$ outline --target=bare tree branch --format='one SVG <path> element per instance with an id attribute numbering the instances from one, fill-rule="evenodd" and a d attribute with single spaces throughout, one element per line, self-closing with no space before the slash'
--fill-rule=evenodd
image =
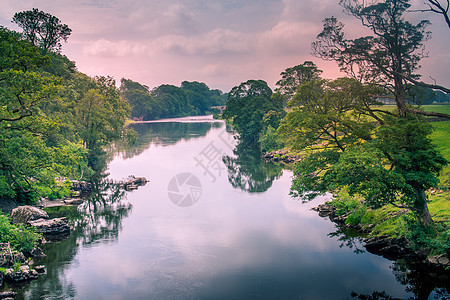
<path id="1" fill-rule="evenodd" d="M 447 0 L 446 7 L 443 6 L 439 1 L 440 0 L 428 0 L 428 3 L 424 3 L 428 6 L 428 9 L 424 9 L 410 10 L 413 12 L 433 12 L 438 14 L 442 14 L 450 30 L 450 21 L 449 12 L 450 4 L 450 0 Z"/>

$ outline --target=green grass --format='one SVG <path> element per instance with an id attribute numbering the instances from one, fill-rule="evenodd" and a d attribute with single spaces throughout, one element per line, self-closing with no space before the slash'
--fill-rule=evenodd
<path id="1" fill-rule="evenodd" d="M 437 148 L 446 159 L 450 161 L 450 121 L 446 121 L 442 122 L 433 122 L 432 125 L 434 129 L 434 131 L 430 136 Z M 450 110 L 449 113 L 450 115 Z"/>
<path id="2" fill-rule="evenodd" d="M 434 221 L 445 223 L 447 227 L 450 226 L 450 165 L 447 165 L 440 174 L 439 178 L 440 180 L 439 189 L 428 192 L 428 196 L 431 201 L 429 204 L 429 209 Z M 450 162 L 450 121 L 446 121 L 444 122 L 436 122 L 432 123 L 433 127 L 435 131 L 431 134 L 431 138 L 438 149 L 445 158 Z M 441 110 L 441 112 L 450 113 L 450 106 L 448 106 L 448 111 Z"/>
<path id="3" fill-rule="evenodd" d="M 450 114 L 450 105 L 424 105 L 420 107 L 425 111 L 436 112 L 441 113 Z"/>
<path id="4" fill-rule="evenodd" d="M 423 105 L 419 108 L 425 111 L 442 113 L 449 114 L 450 114 L 450 105 Z M 384 105 L 379 107 L 381 109 L 392 112 L 393 111 L 398 107 L 395 105 Z"/>

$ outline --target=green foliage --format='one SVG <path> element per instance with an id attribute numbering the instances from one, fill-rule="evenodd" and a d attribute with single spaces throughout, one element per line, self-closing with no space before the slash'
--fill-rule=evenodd
<path id="1" fill-rule="evenodd" d="M 0 214 L 0 243 L 5 243 L 9 242 L 13 250 L 20 251 L 31 252 L 34 248 L 40 238 L 40 235 L 36 233 L 30 228 L 25 227 L 23 224 L 15 225 L 10 224 L 8 217 Z"/>
<path id="2" fill-rule="evenodd" d="M 227 97 L 220 90 L 210 90 L 206 84 L 197 82 L 183 81 L 180 88 L 172 85 L 162 85 L 150 91 L 148 87 L 128 79 L 122 78 L 120 88 L 121 94 L 128 102 L 132 108 L 131 117 L 140 118 L 144 120 L 151 120 L 166 117 L 173 117 L 191 115 L 207 114 L 212 112 L 210 107 L 224 105 Z"/>
<path id="3" fill-rule="evenodd" d="M 268 125 L 268 126 L 265 131 L 265 132 L 260 139 L 259 142 L 261 149 L 264 152 L 272 151 L 278 149 L 280 149 L 284 147 L 284 142 L 280 136 L 274 128 L 270 125 Z"/>
<path id="4" fill-rule="evenodd" d="M 450 255 L 450 227 L 438 223 L 433 226 L 425 226 L 418 222 L 408 222 L 408 235 L 409 239 L 413 241 L 413 245 L 415 249 L 425 248 L 430 250 L 433 252 L 430 254 L 444 254 Z"/>
<path id="5" fill-rule="evenodd" d="M 65 24 L 61 24 L 61 21 L 56 17 L 48 13 L 46 13 L 35 8 L 31 10 L 15 13 L 12 21 L 23 29 L 23 35 L 25 38 L 36 46 L 48 51 L 60 51 L 61 47 L 60 41 L 63 40 L 67 42 L 68 37 L 72 30 Z"/>
<path id="6" fill-rule="evenodd" d="M 361 81 L 376 83 L 385 87 L 387 92 L 394 96 L 400 116 L 404 117 L 409 109 L 407 101 L 407 93 L 408 87 L 405 83 L 405 78 L 419 78 L 414 72 L 419 68 L 419 61 L 425 56 L 423 43 L 430 38 L 430 32 L 425 31 L 430 22 L 426 20 L 414 24 L 405 19 L 404 14 L 410 8 L 409 0 L 390 0 L 371 2 L 355 0 L 341 0 L 340 4 L 346 13 L 361 21 L 363 25 L 371 31 L 372 35 L 365 36 L 354 39 L 346 39 L 343 31 L 344 25 L 333 17 L 325 19 L 323 23 L 323 31 L 317 36 L 318 40 L 312 44 L 314 55 L 323 59 L 336 61 L 341 69 L 350 76 Z"/>
<path id="7" fill-rule="evenodd" d="M 320 75 L 323 71 L 317 68 L 317 67 L 313 62 L 309 61 L 305 61 L 304 63 L 287 69 L 281 73 L 282 78 L 275 84 L 279 87 L 274 91 L 282 95 L 284 105 L 286 105 L 288 101 L 292 99 L 298 87 L 306 82 L 320 80 Z"/>
<path id="8" fill-rule="evenodd" d="M 51 198 L 60 197 L 67 194 L 67 186 L 62 186 L 55 181 L 56 177 L 77 178 L 89 176 L 93 172 L 89 165 L 93 153 L 116 139 L 133 140 L 135 134 L 123 127 L 130 111 L 128 103 L 122 99 L 114 81 L 108 77 L 91 78 L 76 71 L 74 63 L 58 53 L 43 51 L 28 41 L 22 39 L 20 34 L 0 27 L 0 197 L 11 198 L 20 203 L 31 203 L 39 197 L 46 196 Z"/>
<path id="9" fill-rule="evenodd" d="M 431 132 L 431 126 L 422 120 L 415 117 L 399 118 L 388 114 L 376 115 L 372 105 L 378 104 L 371 96 L 376 88 L 369 85 L 363 85 L 355 80 L 346 77 L 329 82 L 324 80 L 306 83 L 299 87 L 295 96 L 289 103 L 293 108 L 282 122 L 278 132 L 293 137 L 294 146 L 307 152 L 305 158 L 296 166 L 292 188 L 293 194 L 308 200 L 326 192 L 346 187 L 350 195 L 361 194 L 371 207 L 380 207 L 388 203 L 395 203 L 399 201 L 415 210 L 423 222 L 430 222 L 424 191 L 431 187 L 437 187 L 438 181 L 437 176 L 447 162 L 433 146 L 428 136 Z"/>
<path id="10" fill-rule="evenodd" d="M 242 140 L 249 144 L 256 144 L 259 140 L 265 129 L 265 127 L 269 125 L 278 127 L 279 120 L 283 117 L 284 111 L 280 102 L 276 101 L 276 98 L 272 98 L 272 90 L 268 87 L 267 83 L 261 80 L 249 80 L 232 89 L 228 96 L 227 106 L 223 114 L 223 118 L 232 119 L 233 128 L 238 132 Z"/>
<path id="11" fill-rule="evenodd" d="M 19 262 L 15 262 L 13 266 L 13 272 L 15 272 L 15 273 L 19 271 L 21 266 L 21 263 Z"/>

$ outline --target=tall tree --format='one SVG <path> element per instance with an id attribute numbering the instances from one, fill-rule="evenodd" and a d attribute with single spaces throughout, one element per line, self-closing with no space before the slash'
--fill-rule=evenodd
<path id="1" fill-rule="evenodd" d="M 15 13 L 12 22 L 13 22 L 23 29 L 23 34 L 25 38 L 35 45 L 45 50 L 59 52 L 61 48 L 61 40 L 67 42 L 68 37 L 71 33 L 72 30 L 66 24 L 62 24 L 58 18 L 48 13 L 41 11 L 34 7 L 32 10 Z"/>
<path id="2" fill-rule="evenodd" d="M 354 0 L 341 0 L 340 4 L 346 13 L 360 20 L 362 25 L 370 29 L 374 34 L 351 40 L 345 39 L 343 29 L 344 25 L 334 17 L 325 19 L 323 30 L 318 36 L 318 40 L 312 44 L 314 55 L 323 59 L 336 61 L 342 69 L 350 75 L 361 80 L 372 82 L 382 85 L 394 95 L 400 116 L 406 117 L 407 112 L 411 112 L 426 115 L 450 118 L 450 115 L 439 113 L 421 111 L 410 107 L 406 100 L 406 80 L 417 84 L 419 76 L 415 72 L 419 66 L 419 62 L 424 56 L 424 42 L 429 39 L 430 33 L 425 30 L 429 23 L 426 19 L 417 24 L 413 24 L 405 19 L 403 15 L 410 6 L 409 0 L 387 0 L 368 4 L 364 1 Z M 437 88 L 434 84 L 432 87 Z"/>

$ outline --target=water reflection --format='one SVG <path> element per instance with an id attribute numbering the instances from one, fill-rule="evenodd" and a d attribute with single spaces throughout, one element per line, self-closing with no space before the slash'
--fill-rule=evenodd
<path id="1" fill-rule="evenodd" d="M 94 196 L 77 211 L 56 211 L 52 213 L 70 216 L 76 226 L 69 239 L 45 247 L 48 274 L 19 292 L 18 298 L 33 299 L 47 298 L 62 299 L 69 298 L 190 299 L 348 299 L 353 296 L 362 299 L 386 299 L 418 297 L 431 292 L 445 300 L 445 282 L 440 279 L 433 283 L 432 277 L 425 278 L 416 272 L 405 269 L 399 264 L 368 253 L 354 254 L 362 249 L 360 239 L 334 226 L 329 220 L 320 218 L 310 208 L 324 202 L 323 198 L 314 203 L 302 204 L 289 196 L 291 171 L 282 171 L 280 166 L 261 161 L 259 152 L 242 144 L 232 150 L 222 133 L 231 138 L 233 134 L 223 124 L 189 124 L 154 123 L 138 125 L 139 139 L 135 147 L 117 148 L 121 156 L 110 154 L 114 159 L 109 165 L 109 179 L 123 179 L 129 175 L 144 176 L 151 181 L 134 192 L 125 192 L 113 183 L 104 180 L 105 172 L 94 181 Z M 167 188 L 172 176 L 187 171 L 197 175 L 202 182 L 202 198 L 193 206 L 186 208 L 175 206 L 168 197 Z M 213 182 L 196 163 L 195 159 L 211 142 L 224 153 L 222 160 L 227 170 L 227 176 L 220 176 Z"/>
<path id="2" fill-rule="evenodd" d="M 95 176 L 92 182 L 93 190 L 89 199 L 79 207 L 71 206 L 52 207 L 46 209 L 51 218 L 65 216 L 70 219 L 72 226 L 71 235 L 66 239 L 59 242 L 43 245 L 43 250 L 46 255 L 39 263 L 45 265 L 47 270 L 46 274 L 19 291 L 16 299 L 58 299 L 77 298 L 77 290 L 68 273 L 73 266 L 78 264 L 77 256 L 82 248 L 90 247 L 97 244 L 108 244 L 116 242 L 122 227 L 122 220 L 129 216 L 132 209 L 132 204 L 126 201 L 126 192 L 120 186 L 105 179 L 105 175 Z"/>
<path id="3" fill-rule="evenodd" d="M 111 150 L 116 154 L 120 153 L 125 158 L 131 158 L 140 154 L 146 150 L 152 145 L 156 145 L 167 146 L 174 145 L 181 141 L 185 141 L 193 139 L 197 139 L 205 136 L 212 128 L 219 128 L 224 125 L 219 122 L 190 123 L 178 122 L 156 122 L 152 123 L 144 123 L 132 124 L 131 126 L 138 134 L 138 138 L 135 144 L 131 146 L 124 143 L 115 144 Z"/>
<path id="4" fill-rule="evenodd" d="M 254 146 L 247 146 L 244 142 L 240 142 L 233 151 L 234 156 L 224 156 L 223 161 L 227 167 L 228 175 L 228 179 L 232 186 L 251 193 L 259 193 L 267 191 L 272 185 L 273 181 L 281 176 L 283 171 L 281 165 L 266 162 L 261 157 L 261 153 L 260 149 Z"/>
<path id="5" fill-rule="evenodd" d="M 407 299 L 450 299 L 450 294 L 448 293 L 449 285 L 449 278 L 447 274 L 439 273 L 430 273 L 430 269 L 426 268 L 421 264 L 411 261 L 407 262 L 403 260 L 394 261 L 390 268 L 395 277 L 396 281 L 405 286 L 405 291 L 413 294 L 414 296 Z M 362 246 L 363 237 L 356 231 L 336 224 L 335 231 L 327 235 L 332 238 L 336 238 L 340 243 L 340 247 L 346 247 L 353 250 L 357 255 L 366 252 Z M 361 294 L 357 293 L 355 288 L 351 295 L 354 299 L 371 300 L 388 300 L 401 299 L 393 297 L 384 291 L 375 291 L 369 294 Z"/>

